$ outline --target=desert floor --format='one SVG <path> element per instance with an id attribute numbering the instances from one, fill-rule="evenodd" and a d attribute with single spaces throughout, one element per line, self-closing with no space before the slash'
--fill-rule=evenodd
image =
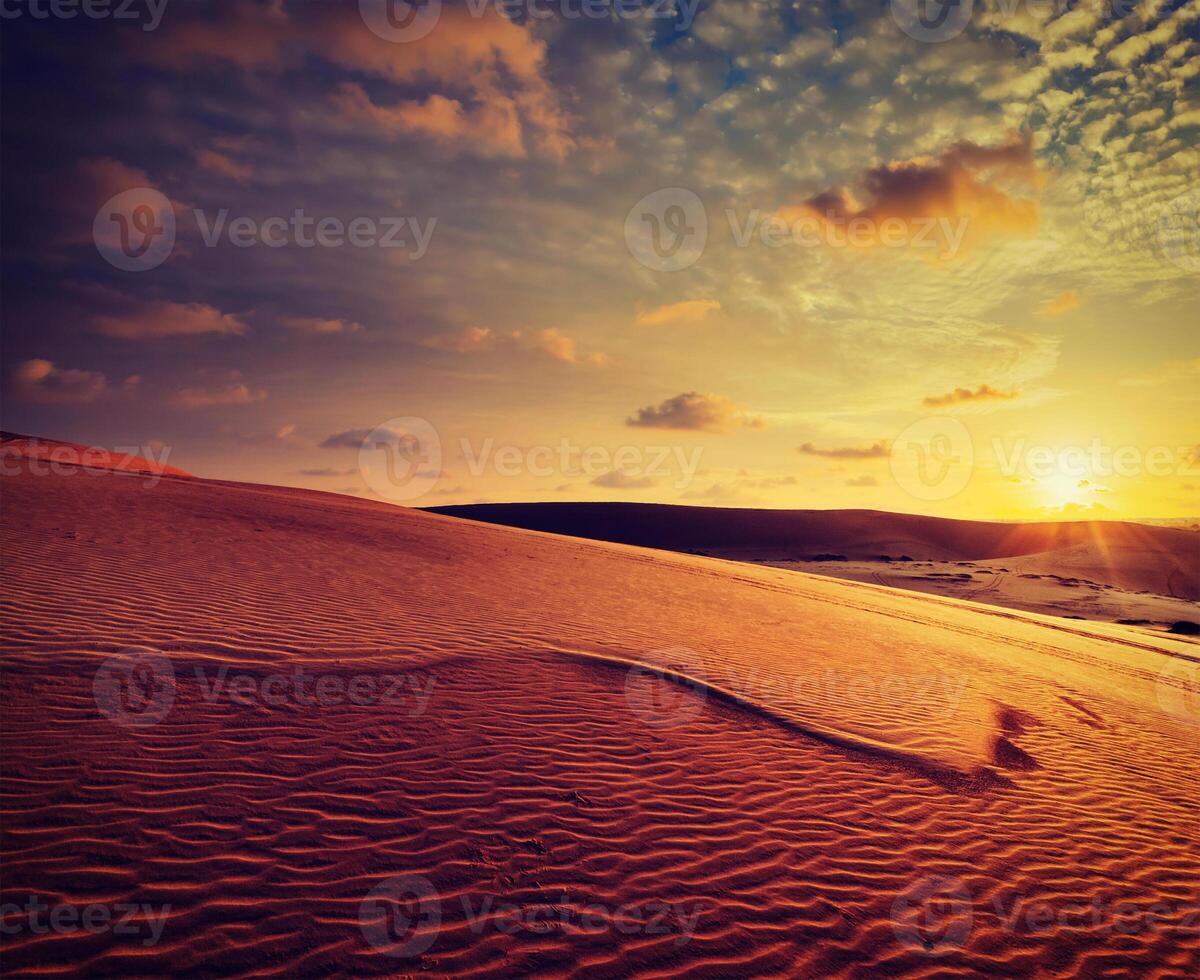
<path id="1" fill-rule="evenodd" d="M 14 976 L 254 975 L 687 976 L 1195 976 L 1200 967 L 1200 752 L 1199 642 L 1135 627 L 1074 621 L 774 568 L 498 527 L 308 491 L 69 469 L 4 476 L 2 675 L 4 973 Z"/>

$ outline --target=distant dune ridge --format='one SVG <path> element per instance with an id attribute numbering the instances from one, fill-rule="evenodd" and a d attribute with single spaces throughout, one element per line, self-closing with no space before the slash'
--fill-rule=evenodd
<path id="1" fill-rule="evenodd" d="M 0 457 L 5 461 L 22 459 L 38 461 L 46 465 L 76 466 L 89 469 L 129 473 L 184 477 L 191 476 L 187 472 L 168 465 L 163 461 L 147 459 L 137 453 L 151 447 L 133 447 L 108 449 L 0 431 Z"/>
<path id="2" fill-rule="evenodd" d="M 250 975 L 672 976 L 1195 975 L 1200 965 L 1200 868 L 1195 860 L 1200 774 L 1197 640 L 1000 610 L 871 585 L 616 544 L 558 538 L 317 492 L 189 479 L 107 480 L 36 470 L 28 459 L 5 468 L 1 653 L 5 974 L 16 976 Z M 32 897 L 48 906 L 136 904 L 135 931 L 32 928 L 25 908 Z"/>
<path id="3" fill-rule="evenodd" d="M 1024 556 L 1023 572 L 1082 576 L 1126 590 L 1143 591 L 1190 600 L 1200 599 L 1200 533 L 1128 522 L 1104 521 L 1018 523 L 956 520 L 867 510 L 762 510 L 626 503 L 535 503 L 531 504 L 483 504 L 430 508 L 435 513 L 533 530 L 683 552 L 699 552 L 725 558 L 766 562 L 834 555 L 855 561 L 905 557 L 922 561 L 980 561 Z"/>

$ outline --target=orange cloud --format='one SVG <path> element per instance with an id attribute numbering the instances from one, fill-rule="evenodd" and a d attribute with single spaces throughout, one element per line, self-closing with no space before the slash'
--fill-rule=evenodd
<path id="1" fill-rule="evenodd" d="M 724 396 L 689 391 L 665 400 L 656 406 L 648 406 L 637 410 L 636 414 L 625 421 L 627 426 L 717 432 L 726 431 L 734 422 L 753 428 L 763 428 L 761 418 L 743 416 L 732 400 Z"/>
<path id="2" fill-rule="evenodd" d="M 556 92 L 543 75 L 546 47 L 529 29 L 486 5 L 478 17 L 463 7 L 443 6 L 435 30 L 415 44 L 394 43 L 377 36 L 364 23 L 355 4 L 310 4 L 286 8 L 280 0 L 261 6 L 229 1 L 216 5 L 216 14 L 179 20 L 157 33 L 152 43 L 144 39 L 132 40 L 140 59 L 164 69 L 183 70 L 209 67 L 215 62 L 231 63 L 245 70 L 276 71 L 299 64 L 311 53 L 354 73 L 374 75 L 402 85 L 420 84 L 438 90 L 419 101 L 406 100 L 387 106 L 374 103 L 360 84 L 342 84 L 334 93 L 332 105 L 343 117 L 372 123 L 384 132 L 430 136 L 448 148 L 515 157 L 525 157 L 530 149 L 554 159 L 562 159 L 576 145 Z"/>
<path id="3" fill-rule="evenodd" d="M 470 146 L 483 155 L 524 158 L 527 154 L 523 143 L 521 121 L 515 105 L 509 98 L 497 97 L 467 110 L 460 101 L 434 93 L 422 101 L 402 101 L 386 108 L 373 103 L 361 85 L 349 81 L 339 86 L 333 97 L 334 106 L 345 117 L 369 122 L 384 133 L 421 135 L 432 138 L 446 146 Z"/>
<path id="4" fill-rule="evenodd" d="M 491 329 L 486 327 L 468 327 L 455 333 L 432 335 L 422 340 L 421 345 L 433 349 L 452 351 L 459 353 L 469 353 L 485 349 L 493 345 L 494 339 Z"/>
<path id="5" fill-rule="evenodd" d="M 581 356 L 576 340 L 566 335 L 557 328 L 547 328 L 535 331 L 513 330 L 506 334 L 496 334 L 490 328 L 476 326 L 465 328 L 456 332 L 433 335 L 422 340 L 421 344 L 428 348 L 466 354 L 492 350 L 516 350 L 537 351 L 565 363 L 576 364 L 582 360 L 596 367 L 605 367 L 609 362 L 609 357 L 601 352 L 591 352 Z"/>
<path id="6" fill-rule="evenodd" d="M 1056 297 L 1043 303 L 1038 310 L 1040 316 L 1058 316 L 1077 308 L 1080 304 L 1080 299 L 1078 294 L 1075 290 L 1067 289 Z"/>
<path id="7" fill-rule="evenodd" d="M 304 333 L 320 335 L 326 335 L 346 333 L 359 333 L 364 329 L 362 324 L 344 319 L 327 319 L 304 317 L 282 317 L 279 322 L 284 326 Z"/>
<path id="8" fill-rule="evenodd" d="M 243 383 L 234 383 L 224 387 L 211 389 L 197 388 L 188 388 L 180 390 L 172 399 L 172 403 L 179 407 L 191 409 L 223 405 L 246 404 L 265 400 L 267 396 L 265 391 L 251 389 Z"/>
<path id="9" fill-rule="evenodd" d="M 21 396 L 32 401 L 47 403 L 79 403 L 90 402 L 102 397 L 108 392 L 108 381 L 102 373 L 76 369 L 60 369 L 53 362 L 43 359 L 31 359 L 20 364 L 15 371 L 16 389 Z"/>
<path id="10" fill-rule="evenodd" d="M 253 168 L 247 164 L 237 162 L 224 153 L 211 149 L 203 148 L 196 151 L 195 158 L 198 164 L 204 169 L 239 182 L 246 182 L 253 174 Z"/>
<path id="11" fill-rule="evenodd" d="M 897 242 L 911 247 L 938 246 L 940 257 L 950 258 L 962 247 L 998 236 L 1026 236 L 1038 227 L 1037 201 L 1025 196 L 1014 196 L 1014 190 L 1037 191 L 1042 181 L 1033 159 L 1031 137 L 1027 134 L 995 147 L 984 147 L 968 142 L 957 144 L 936 157 L 889 163 L 867 171 L 862 178 L 860 196 L 845 187 L 833 187 L 798 205 L 782 209 L 778 215 L 791 224 L 806 218 L 824 229 L 830 241 L 845 239 L 853 247 L 870 247 Z"/>
<path id="12" fill-rule="evenodd" d="M 216 0 L 204 10 L 205 16 L 167 21 L 152 37 L 131 34 L 124 40 L 132 45 L 134 54 L 144 62 L 166 69 L 183 70 L 208 68 L 215 62 L 231 63 L 245 69 L 280 66 L 291 57 L 301 36 L 300 26 L 290 19 L 281 0 L 271 0 L 267 3 L 246 3 L 235 0 Z"/>
<path id="13" fill-rule="evenodd" d="M 1014 391 L 1010 392 L 998 391 L 985 383 L 973 390 L 960 387 L 944 395 L 928 396 L 923 399 L 922 404 L 927 407 L 945 407 L 950 405 L 991 400 L 1011 400 L 1018 397 L 1018 393 Z"/>
<path id="14" fill-rule="evenodd" d="M 238 316 L 223 313 L 211 306 L 201 303 L 176 303 L 165 301 L 151 301 L 122 313 L 97 315 L 92 318 L 91 325 L 95 331 L 110 337 L 126 339 L 142 339 L 201 334 L 243 334 L 247 326 Z"/>
<path id="15" fill-rule="evenodd" d="M 177 220 L 187 212 L 184 205 L 176 201 L 165 205 L 156 192 L 162 192 L 146 172 L 111 158 L 87 158 L 76 162 L 63 170 L 47 170 L 39 179 L 45 183 L 48 205 L 48 226 L 55 245 L 93 245 L 101 243 L 93 236 L 98 235 L 114 248 L 120 246 L 119 228 L 117 224 L 93 226 L 97 210 L 113 196 L 132 191 L 142 191 L 125 202 L 127 209 L 137 205 L 149 206 L 154 213 L 156 224 L 162 224 L 165 213 L 170 210 Z"/>
<path id="16" fill-rule="evenodd" d="M 634 323 L 640 326 L 658 326 L 679 323 L 693 323 L 701 321 L 711 313 L 722 309 L 718 300 L 687 300 L 654 308 L 646 308 L 640 303 L 636 305 Z"/>
<path id="17" fill-rule="evenodd" d="M 550 328 L 539 331 L 535 336 L 533 342 L 534 347 L 553 358 L 568 363 L 576 363 L 577 358 L 575 341 L 564 335 L 556 328 Z"/>

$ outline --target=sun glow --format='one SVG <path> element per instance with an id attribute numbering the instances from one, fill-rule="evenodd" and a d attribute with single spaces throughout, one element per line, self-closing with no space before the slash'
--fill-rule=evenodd
<path id="1" fill-rule="evenodd" d="M 1044 506 L 1055 508 L 1089 503 L 1090 498 L 1090 488 L 1086 481 L 1074 476 L 1061 473 L 1055 473 L 1036 481 L 1038 493 Z"/>

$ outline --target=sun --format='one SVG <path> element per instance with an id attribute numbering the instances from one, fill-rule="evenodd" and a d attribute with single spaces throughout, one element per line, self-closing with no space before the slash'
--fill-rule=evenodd
<path id="1" fill-rule="evenodd" d="M 1090 489 L 1086 481 L 1082 481 L 1078 477 L 1059 473 L 1040 478 L 1036 481 L 1037 489 L 1044 506 L 1052 508 L 1061 508 L 1071 505 L 1086 504 L 1089 500 Z"/>

